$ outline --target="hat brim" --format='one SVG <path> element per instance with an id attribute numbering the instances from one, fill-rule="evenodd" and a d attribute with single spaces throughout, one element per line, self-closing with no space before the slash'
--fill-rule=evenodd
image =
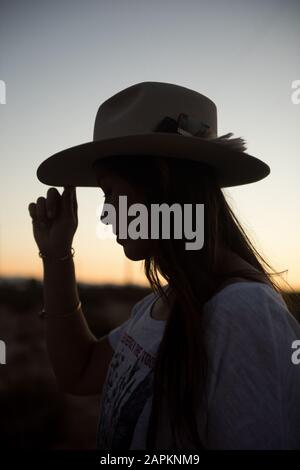
<path id="1" fill-rule="evenodd" d="M 96 174 L 92 167 L 96 160 L 114 155 L 124 156 L 131 155 L 150 155 L 194 160 L 211 165 L 215 170 L 221 187 L 229 187 L 256 182 L 266 177 L 270 172 L 270 167 L 259 159 L 246 153 L 228 148 L 228 146 L 201 138 L 174 134 L 158 133 L 152 134 L 141 134 L 88 142 L 63 150 L 49 157 L 40 164 L 37 170 L 37 177 L 43 184 L 54 186 L 99 187 Z"/>

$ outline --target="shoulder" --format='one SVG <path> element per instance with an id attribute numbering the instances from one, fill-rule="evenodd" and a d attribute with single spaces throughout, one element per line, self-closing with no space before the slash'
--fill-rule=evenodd
<path id="1" fill-rule="evenodd" d="M 289 312 L 287 306 L 282 297 L 274 288 L 269 285 L 263 283 L 250 281 L 244 281 L 231 284 L 227 286 L 217 293 L 205 304 L 203 309 L 205 317 L 209 317 L 210 320 L 233 322 L 246 322 L 260 319 L 265 321 L 271 311 L 274 321 L 275 318 L 284 320 Z"/>
<path id="2" fill-rule="evenodd" d="M 226 299 L 235 297 L 238 300 L 244 299 L 250 295 L 253 300 L 257 299 L 261 300 L 262 298 L 269 299 L 274 299 L 278 302 L 285 305 L 285 303 L 282 297 L 271 285 L 264 283 L 256 281 L 240 281 L 228 285 L 221 290 L 208 301 L 217 303 Z"/>
<path id="3" fill-rule="evenodd" d="M 271 286 L 257 282 L 246 281 L 229 285 L 212 297 L 203 307 L 203 325 L 205 337 L 210 348 L 231 351 L 236 354 L 233 349 L 240 351 L 245 350 L 249 352 L 258 347 L 265 352 L 268 351 L 274 353 L 274 349 L 288 351 L 292 340 L 300 335 L 300 325 L 289 311 L 281 295 Z"/>

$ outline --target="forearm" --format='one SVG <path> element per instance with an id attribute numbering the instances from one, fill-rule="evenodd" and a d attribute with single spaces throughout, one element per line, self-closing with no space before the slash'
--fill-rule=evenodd
<path id="1" fill-rule="evenodd" d="M 46 313 L 46 337 L 48 353 L 56 376 L 58 381 L 65 389 L 69 389 L 79 381 L 86 366 L 87 366 L 95 344 L 97 340 L 88 327 L 86 320 L 81 309 L 76 311 L 76 307 L 80 299 L 78 293 L 75 272 L 75 268 L 73 258 L 62 261 L 49 260 L 43 259 L 44 277 L 44 306 Z M 68 313 L 71 315 L 63 316 Z"/>

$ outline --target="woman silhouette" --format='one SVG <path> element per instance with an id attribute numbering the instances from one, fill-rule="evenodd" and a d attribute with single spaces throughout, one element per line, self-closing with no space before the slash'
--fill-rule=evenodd
<path id="1" fill-rule="evenodd" d="M 47 198 L 41 197 L 29 206 L 35 237 L 44 265 L 44 292 L 48 351 L 58 380 L 66 391 L 76 394 L 102 394 L 96 447 L 105 449 L 300 449 L 300 406 L 298 398 L 300 386 L 300 369 L 291 360 L 293 342 L 300 338 L 300 326 L 290 313 L 267 267 L 272 268 L 255 249 L 227 202 L 221 187 L 256 181 L 268 173 L 262 162 L 245 154 L 242 140 L 216 136 L 207 129 L 214 129 L 212 108 L 203 106 L 201 119 L 205 124 L 197 134 L 171 118 L 163 119 L 148 139 L 147 153 L 141 152 L 137 144 L 145 146 L 145 132 L 135 137 L 136 148 L 129 136 L 130 121 L 142 129 L 153 109 L 152 85 L 157 92 L 155 110 L 174 102 L 166 99 L 167 89 L 145 81 L 144 86 L 148 93 L 148 108 L 140 106 L 140 120 L 134 106 L 138 107 L 135 87 L 131 87 L 112 98 L 101 108 L 107 119 L 96 117 L 94 143 L 81 145 L 81 153 L 86 151 L 85 163 L 76 148 L 53 157 L 39 168 L 38 177 L 47 184 L 68 185 L 61 196 L 55 188 L 49 188 Z M 99 186 L 105 193 L 105 202 L 116 209 L 115 233 L 119 234 L 119 197 L 126 194 L 128 207 L 140 202 L 150 211 L 154 204 L 204 204 L 204 246 L 199 250 L 186 250 L 186 237 L 176 238 L 173 232 L 169 238 L 117 238 L 130 260 L 144 260 L 144 270 L 153 292 L 140 300 L 134 307 L 127 321 L 100 339 L 94 337 L 87 326 L 79 301 L 71 245 L 78 224 L 75 186 Z M 99 145 L 112 144 L 99 122 L 108 122 L 109 110 L 126 109 L 126 103 L 134 116 L 126 115 L 127 131 L 110 152 L 99 157 Z M 185 92 L 188 104 L 191 90 L 168 84 L 172 92 Z M 78 162 L 72 166 L 65 164 L 72 159 Z M 135 150 L 133 155 L 128 150 L 130 145 Z M 164 286 L 159 277 L 167 282 Z"/>

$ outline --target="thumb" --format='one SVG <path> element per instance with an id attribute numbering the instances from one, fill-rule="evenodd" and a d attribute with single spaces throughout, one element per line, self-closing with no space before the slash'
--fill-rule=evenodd
<path id="1" fill-rule="evenodd" d="M 64 191 L 62 195 L 62 208 L 64 213 L 69 215 L 73 213 L 73 199 L 74 187 L 72 186 L 65 186 L 64 189 Z"/>
<path id="2" fill-rule="evenodd" d="M 76 187 L 73 187 L 72 195 L 72 199 L 74 214 L 75 216 L 77 213 L 78 207 L 76 191 Z"/>

